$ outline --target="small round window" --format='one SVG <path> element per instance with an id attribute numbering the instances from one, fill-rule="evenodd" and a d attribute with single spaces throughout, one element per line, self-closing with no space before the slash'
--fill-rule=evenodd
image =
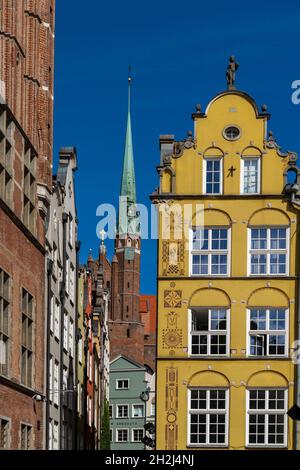
<path id="1" fill-rule="evenodd" d="M 239 128 L 235 126 L 229 126 L 225 128 L 223 132 L 224 137 L 228 140 L 236 140 L 240 138 L 241 132 Z"/>

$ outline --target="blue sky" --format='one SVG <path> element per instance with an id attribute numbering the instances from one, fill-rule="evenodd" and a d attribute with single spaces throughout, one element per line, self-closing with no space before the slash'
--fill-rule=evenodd
<path id="1" fill-rule="evenodd" d="M 287 1 L 283 4 L 253 0 L 250 5 L 236 0 L 213 2 L 167 0 L 144 2 L 134 0 L 109 2 L 94 0 L 85 3 L 77 0 L 58 0 L 56 15 L 55 108 L 55 155 L 54 168 L 56 172 L 58 149 L 62 146 L 76 145 L 78 154 L 78 171 L 76 175 L 76 193 L 79 222 L 79 237 L 82 243 L 81 262 L 85 262 L 91 247 L 94 256 L 98 254 L 99 241 L 96 236 L 96 207 L 102 203 L 117 204 L 120 186 L 127 114 L 127 74 L 129 62 L 133 68 L 132 109 L 133 138 L 138 202 L 150 205 L 149 196 L 158 185 L 156 166 L 159 162 L 159 134 L 173 133 L 178 140 L 186 137 L 186 132 L 193 128 L 190 116 L 199 102 L 204 109 L 213 96 L 226 88 L 225 72 L 229 55 L 234 54 L 240 65 L 237 75 L 237 87 L 253 96 L 259 105 L 266 103 L 272 116 L 269 126 L 284 149 L 299 151 L 300 106 L 291 103 L 291 82 L 300 78 L 299 37 L 300 4 L 296 1 Z M 156 293 L 156 241 L 147 240 L 142 243 L 141 293 Z M 113 243 L 108 242 L 108 251 L 112 255 Z"/>

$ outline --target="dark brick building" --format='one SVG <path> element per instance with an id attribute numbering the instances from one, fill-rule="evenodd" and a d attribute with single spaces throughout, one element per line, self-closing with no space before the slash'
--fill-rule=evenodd
<path id="1" fill-rule="evenodd" d="M 54 17 L 55 0 L 26 0 L 22 1 L 0 0 L 0 447 L 15 449 L 39 449 L 44 448 L 43 403 L 35 399 L 37 395 L 44 396 L 44 386 L 45 280 L 45 221 L 51 188 L 52 162 L 53 86 Z"/>

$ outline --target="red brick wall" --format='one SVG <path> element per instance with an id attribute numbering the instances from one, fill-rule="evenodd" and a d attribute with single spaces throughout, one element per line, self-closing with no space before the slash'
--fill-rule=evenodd
<path id="1" fill-rule="evenodd" d="M 8 0 L 0 0 L 0 76 L 1 94 L 39 154 L 38 165 L 38 180 L 46 184 L 50 187 L 52 175 L 51 165 L 52 161 L 53 137 L 53 82 L 54 60 L 54 24 L 55 0 L 26 0 L 22 1 Z"/>
<path id="2" fill-rule="evenodd" d="M 144 364 L 144 331 L 142 324 L 115 322 L 110 322 L 109 325 L 110 353 L 110 360 L 112 360 L 120 354 L 132 359 L 141 364 Z"/>
<path id="3" fill-rule="evenodd" d="M 34 343 L 33 382 L 32 391 L 25 390 L 19 392 L 3 384 L 0 378 L 0 415 L 11 418 L 11 448 L 18 448 L 18 439 L 20 427 L 20 422 L 31 424 L 35 430 L 34 440 L 36 448 L 42 448 L 42 406 L 36 403 L 36 413 L 33 408 L 34 403 L 31 397 L 36 391 L 43 394 L 44 388 L 43 384 L 44 360 L 44 256 L 25 236 L 16 226 L 12 220 L 0 209 L 0 267 L 7 272 L 11 278 L 11 315 L 13 320 L 10 324 L 10 344 L 9 373 L 8 378 L 16 384 L 20 384 L 21 316 L 21 292 L 24 287 L 34 298 Z M 41 425 L 38 431 L 38 420 Z"/>

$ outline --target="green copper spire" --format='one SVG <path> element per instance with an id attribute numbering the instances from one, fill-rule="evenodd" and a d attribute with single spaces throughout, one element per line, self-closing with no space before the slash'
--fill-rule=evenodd
<path id="1" fill-rule="evenodd" d="M 119 234 L 127 234 L 138 235 L 139 225 L 135 208 L 136 200 L 136 188 L 135 175 L 132 136 L 131 119 L 131 85 L 132 79 L 129 74 L 128 81 L 128 108 L 127 125 L 125 147 L 123 166 L 121 185 L 120 197 L 119 220 Z"/>
<path id="2" fill-rule="evenodd" d="M 128 204 L 136 204 L 136 186 L 135 179 L 134 160 L 133 151 L 132 136 L 131 121 L 130 104 L 131 95 L 130 97 L 131 87 L 131 78 L 129 75 L 128 80 L 128 111 L 127 124 L 126 137 L 124 157 L 122 178 L 121 187 L 121 193 L 120 195 L 128 198 Z"/>

